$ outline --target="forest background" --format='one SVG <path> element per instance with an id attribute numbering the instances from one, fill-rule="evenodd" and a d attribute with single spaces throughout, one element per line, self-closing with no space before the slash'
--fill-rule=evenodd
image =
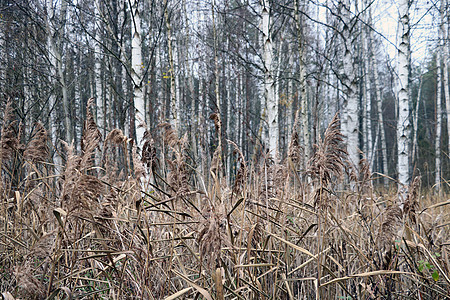
<path id="1" fill-rule="evenodd" d="M 0 0 L 0 110 L 2 230 L 2 291 L 5 297 L 41 298 L 87 296 L 121 298 L 136 294 L 145 299 L 186 295 L 209 297 L 296 297 L 300 295 L 328 299 L 336 286 L 340 297 L 395 297 L 394 292 L 433 298 L 448 292 L 448 193 L 450 172 L 449 1 L 327 0 L 319 1 L 167 0 L 56 0 Z M 144 264 L 146 275 L 135 275 Z"/>
<path id="2" fill-rule="evenodd" d="M 400 179 L 403 184 L 408 183 L 414 174 L 422 176 L 427 186 L 439 185 L 449 175 L 448 150 L 449 144 L 448 37 L 448 3 L 412 1 L 405 6 L 385 1 L 258 2 L 150 1 L 76 1 L 2 1 L 1 48 L 2 108 L 11 99 L 18 119 L 25 129 L 23 138 L 28 141 L 35 121 L 41 121 L 51 136 L 55 151 L 61 148 L 59 140 L 72 141 L 79 149 L 88 98 L 96 98 L 95 118 L 103 135 L 113 128 L 119 128 L 140 144 L 145 129 L 138 126 L 144 121 L 152 135 L 160 123 L 168 122 L 182 134 L 188 133 L 190 141 L 196 144 L 196 154 L 203 153 L 205 157 L 198 163 L 208 166 L 217 143 L 213 133 L 214 125 L 209 116 L 213 113 L 220 113 L 224 137 L 236 142 L 247 159 L 262 147 L 280 159 L 285 158 L 297 111 L 301 143 L 304 148 L 304 162 L 308 161 L 319 136 L 337 111 L 340 115 L 342 133 L 348 141 L 348 150 L 353 163 L 358 165 L 361 150 L 372 171 Z M 225 145 L 228 174 L 235 173 L 236 160 L 229 153 L 231 148 Z M 408 24 L 403 24 L 401 14 L 408 17 Z M 403 89 L 408 101 L 398 95 Z M 407 131 L 403 141 L 400 127 Z M 376 183 L 387 182 L 382 176 Z M 398 63 L 404 55 L 406 63 Z M 400 70 L 400 66 L 407 68 L 407 73 Z"/>

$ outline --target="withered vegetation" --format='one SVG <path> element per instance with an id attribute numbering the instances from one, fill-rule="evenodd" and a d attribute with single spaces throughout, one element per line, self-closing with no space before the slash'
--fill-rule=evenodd
<path id="1" fill-rule="evenodd" d="M 5 299 L 182 299 L 445 299 L 450 293 L 449 269 L 449 201 L 421 189 L 420 178 L 414 179 L 403 204 L 394 191 L 375 188 L 367 161 L 362 160 L 358 168 L 349 164 L 337 115 L 316 145 L 310 161 L 304 161 L 299 132 L 293 132 L 286 159 L 280 161 L 263 152 L 250 161 L 246 159 L 236 143 L 228 141 L 236 168 L 235 175 L 225 174 L 220 115 L 212 114 L 219 142 L 207 174 L 197 168 L 203 157 L 195 157 L 189 136 L 180 134 L 168 124 L 161 124 L 156 132 L 147 131 L 141 149 L 118 128 L 102 136 L 92 116 L 93 102 L 89 101 L 80 150 L 66 142 L 60 154 L 65 165 L 59 169 L 53 162 L 54 150 L 43 124 L 36 123 L 26 144 L 10 104 L 3 113 L 0 140 L 1 179 L 0 184 L 0 291 Z"/>

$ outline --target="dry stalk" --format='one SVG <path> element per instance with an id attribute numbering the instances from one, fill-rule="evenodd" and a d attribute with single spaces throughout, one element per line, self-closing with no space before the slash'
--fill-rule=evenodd
<path id="1" fill-rule="evenodd" d="M 340 177 L 344 166 L 344 160 L 347 154 L 342 143 L 343 139 L 339 127 L 339 119 L 337 113 L 325 131 L 323 139 L 319 138 L 318 144 L 314 145 L 315 151 L 312 157 L 308 170 L 308 172 L 314 180 L 315 190 L 315 205 L 318 209 L 317 220 L 318 227 L 317 238 L 317 280 L 316 299 L 321 299 L 323 294 L 321 289 L 322 273 L 322 267 L 325 262 L 322 254 L 325 241 L 325 235 L 328 230 L 328 210 L 331 204 L 331 199 L 328 191 L 332 190 L 332 179 Z"/>

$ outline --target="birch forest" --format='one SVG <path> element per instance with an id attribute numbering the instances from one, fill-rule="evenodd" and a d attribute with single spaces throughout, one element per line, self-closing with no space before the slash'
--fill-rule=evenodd
<path id="1" fill-rule="evenodd" d="M 449 54 L 450 6 L 447 0 L 17 0 L 0 0 L 0 294 L 6 299 L 450 299 L 450 83 Z"/>

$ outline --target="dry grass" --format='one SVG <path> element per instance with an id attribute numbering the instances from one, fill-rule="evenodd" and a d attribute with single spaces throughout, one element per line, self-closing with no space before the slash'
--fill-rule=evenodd
<path id="1" fill-rule="evenodd" d="M 359 174 L 348 164 L 339 129 L 339 121 L 336 116 L 316 147 L 312 159 L 304 169 L 298 133 L 293 133 L 287 160 L 281 163 L 263 159 L 248 163 L 236 144 L 230 141 L 239 167 L 232 183 L 228 184 L 224 174 L 221 147 L 215 152 L 209 174 L 197 174 L 196 166 L 201 158 L 192 157 L 187 135 L 181 137 L 167 124 L 160 125 L 160 136 L 152 136 L 147 131 L 142 153 L 119 129 L 112 130 L 103 141 L 92 115 L 89 101 L 82 143 L 82 152 L 76 155 L 73 145 L 66 145 L 64 152 L 65 167 L 61 174 L 55 174 L 50 161 L 48 136 L 42 124 L 36 125 L 33 137 L 26 147 L 20 144 L 18 123 L 14 122 L 11 107 L 6 110 L 1 135 L 0 161 L 2 169 L 0 189 L 1 210 L 0 215 L 0 291 L 6 299 L 220 299 L 444 299 L 450 292 L 449 269 L 449 198 L 438 198 L 421 190 L 419 177 L 412 182 L 405 203 L 399 204 L 395 192 L 379 192 L 372 187 L 372 177 L 366 163 L 362 160 Z M 213 114 L 212 119 L 220 133 L 220 117 Z M 21 174 L 11 171 L 18 163 L 22 168 Z"/>

